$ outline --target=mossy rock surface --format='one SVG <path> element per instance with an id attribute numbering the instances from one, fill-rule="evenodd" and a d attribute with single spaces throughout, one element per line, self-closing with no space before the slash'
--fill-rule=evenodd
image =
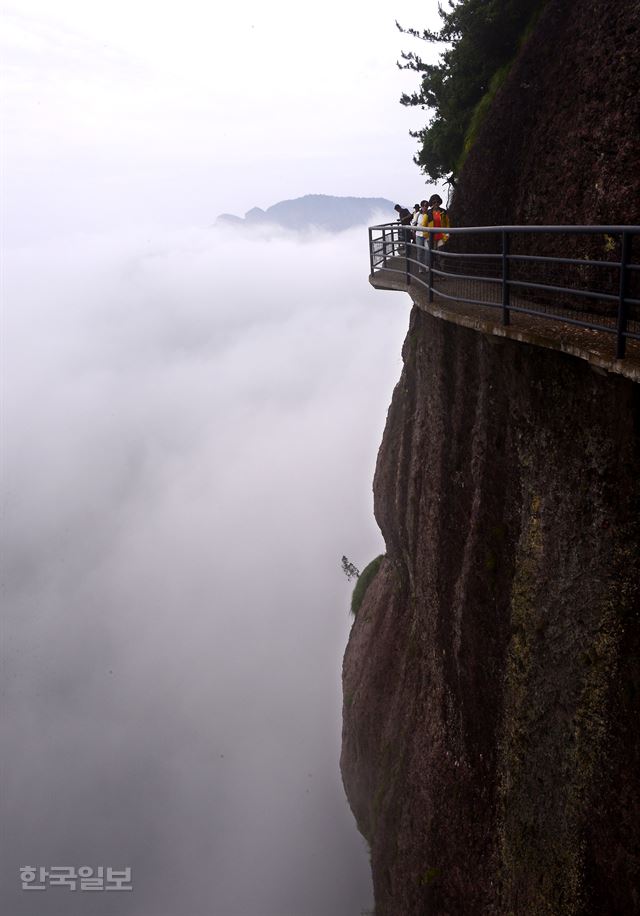
<path id="1" fill-rule="evenodd" d="M 378 556 L 366 566 L 358 578 L 352 594 L 351 605 L 351 613 L 356 616 L 369 586 L 375 577 L 385 554 Z"/>

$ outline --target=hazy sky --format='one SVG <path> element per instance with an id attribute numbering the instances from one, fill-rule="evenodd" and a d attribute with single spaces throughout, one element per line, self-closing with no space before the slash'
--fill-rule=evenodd
<path id="1" fill-rule="evenodd" d="M 2 911 L 19 916 L 354 916 L 370 905 L 369 859 L 345 801 L 338 768 L 341 721 L 340 666 L 348 634 L 350 586 L 339 569 L 343 552 L 361 567 L 384 548 L 372 515 L 371 479 L 409 315 L 406 297 L 369 288 L 365 227 L 335 236 L 264 230 L 247 235 L 210 228 L 217 214 L 312 193 L 387 197 L 409 203 L 424 189 L 407 130 L 420 125 L 421 112 L 403 110 L 396 98 L 416 80 L 394 68 L 404 42 L 392 20 L 425 26 L 423 3 L 324 5 L 316 10 L 294 4 L 143 3 L 22 0 L 3 6 L 1 417 L 2 570 L 1 775 Z M 21 892 L 18 867 L 24 865 L 132 865 L 135 891 L 130 893 Z"/>
<path id="2" fill-rule="evenodd" d="M 436 22 L 436 4 L 411 0 L 394 6 L 384 2 L 327 2 L 314 6 L 291 2 L 219 4 L 197 0 L 176 2 L 117 0 L 99 4 L 85 0 L 11 0 L 3 5 L 2 27 L 4 168 L 9 177 L 6 224 L 7 241 L 37 232 L 75 231 L 148 221 L 202 223 L 225 211 L 237 213 L 308 193 L 385 197 L 408 204 L 420 198 L 426 183 L 412 159 L 417 144 L 407 133 L 424 125 L 426 113 L 398 105 L 400 93 L 416 89 L 416 74 L 395 68 L 403 48 L 435 55 L 436 49 L 398 33 L 393 20 L 422 27 Z"/>

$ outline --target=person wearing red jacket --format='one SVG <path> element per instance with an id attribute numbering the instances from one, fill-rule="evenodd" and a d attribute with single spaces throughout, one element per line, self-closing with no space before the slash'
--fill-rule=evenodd
<path id="1" fill-rule="evenodd" d="M 435 228 L 449 228 L 450 224 L 449 217 L 446 209 L 442 208 L 442 198 L 437 194 L 433 194 L 430 198 L 428 202 L 427 226 Z M 433 247 L 441 247 L 445 244 L 449 237 L 449 233 L 444 232 L 433 234 Z"/>

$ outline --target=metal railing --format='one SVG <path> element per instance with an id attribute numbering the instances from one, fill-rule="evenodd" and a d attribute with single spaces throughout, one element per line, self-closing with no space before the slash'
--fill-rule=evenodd
<path id="1" fill-rule="evenodd" d="M 627 341 L 640 339 L 640 226 L 500 226 L 446 229 L 444 245 L 434 238 L 443 234 L 443 228 L 414 228 L 400 225 L 396 222 L 369 227 L 369 243 L 371 274 L 382 270 L 403 276 L 406 286 L 416 284 L 426 289 L 429 303 L 435 298 L 500 310 L 502 324 L 509 325 L 512 312 L 535 316 L 614 335 L 618 360 L 625 356 Z"/>

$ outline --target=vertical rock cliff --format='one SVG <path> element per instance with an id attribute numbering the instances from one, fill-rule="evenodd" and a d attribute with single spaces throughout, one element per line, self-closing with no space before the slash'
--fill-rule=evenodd
<path id="1" fill-rule="evenodd" d="M 458 179 L 451 210 L 453 225 L 464 226 L 513 224 L 638 224 L 640 214 L 640 1 L 630 0 L 547 0 L 533 34 L 522 48 L 485 119 Z"/>
<path id="2" fill-rule="evenodd" d="M 388 551 L 355 619 L 344 660 L 343 780 L 358 826 L 370 845 L 377 916 L 505 914 L 562 916 L 636 913 L 640 907 L 640 760 L 638 586 L 640 579 L 640 389 L 631 380 L 598 372 L 576 357 L 461 328 L 414 308 L 404 350 L 404 371 L 393 395 L 374 480 L 375 511 Z"/>

